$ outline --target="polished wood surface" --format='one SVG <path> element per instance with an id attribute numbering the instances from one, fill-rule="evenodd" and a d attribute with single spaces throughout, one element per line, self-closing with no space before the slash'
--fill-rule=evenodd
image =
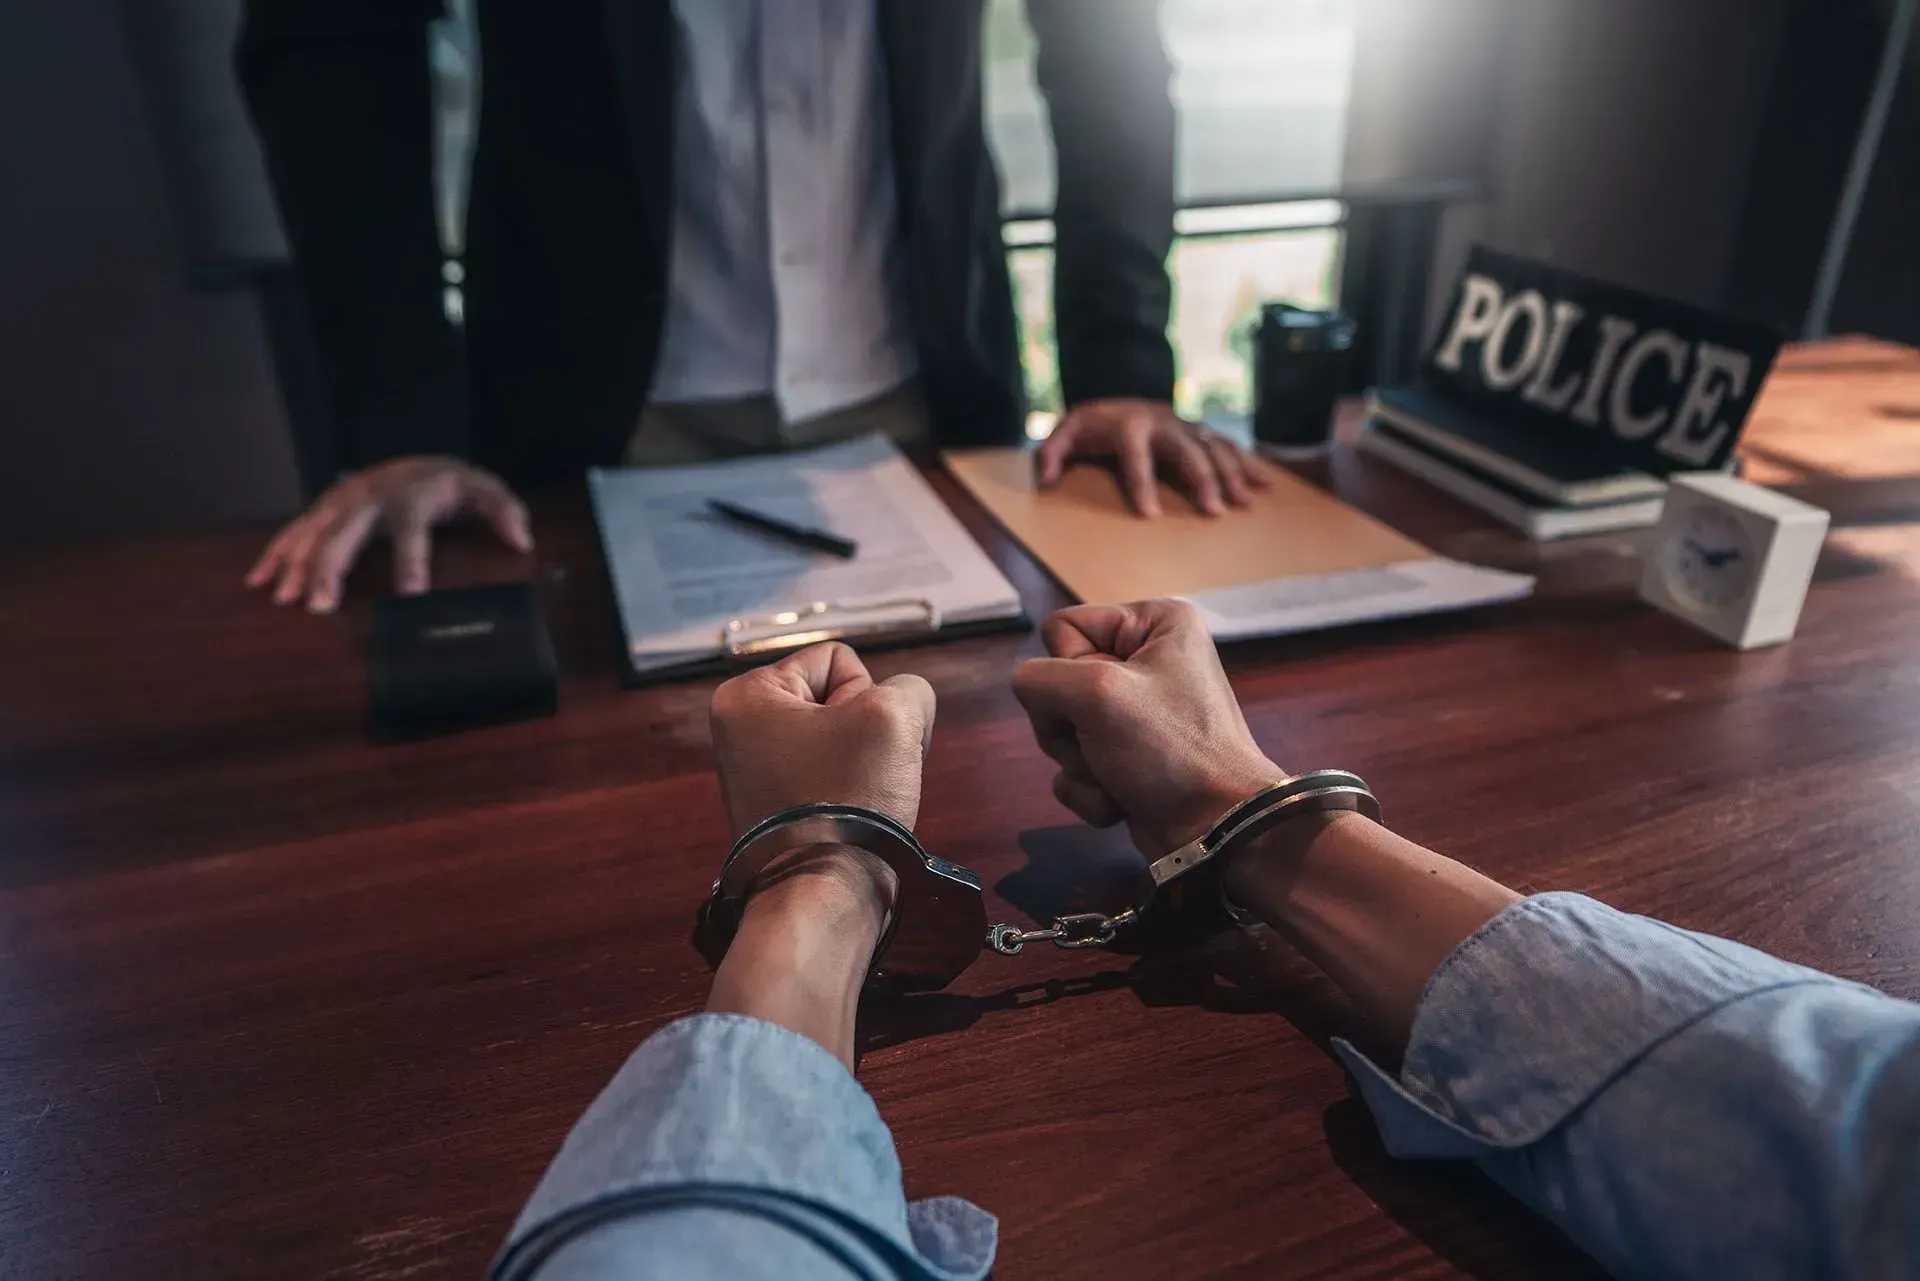
<path id="1" fill-rule="evenodd" d="M 456 539 L 447 581 L 537 577 L 567 672 L 560 716 L 426 743 L 374 748 L 363 733 L 365 610 L 385 571 L 363 571 L 342 619 L 278 611 L 239 590 L 260 530 L 93 546 L 0 563 L 0 1274 L 42 1277 L 477 1277 L 573 1119 L 641 1037 L 701 1005 L 708 977 L 688 942 L 690 920 L 727 840 L 707 751 L 707 681 L 622 692 L 599 564 L 577 495 L 541 507 L 539 554 L 523 563 L 470 536 Z M 1789 350 L 1752 429 L 1752 475 L 1832 508 L 1836 525 L 1794 643 L 1737 655 L 1636 602 L 1639 537 L 1605 537 L 1537 548 L 1406 479 L 1342 452 L 1325 475 L 1341 493 L 1450 555 L 1539 572 L 1539 595 L 1514 607 L 1229 647 L 1226 660 L 1256 735 L 1283 764 L 1357 768 L 1375 785 L 1396 828 L 1525 889 L 1572 888 L 1918 998 L 1920 991 L 1920 355 L 1867 343 Z M 911 1195 L 964 1194 L 1002 1216 L 1001 1278 L 1596 1276 L 1573 1251 L 1466 1168 L 1390 1162 L 1324 1046 L 1347 1022 L 1332 990 L 1280 945 L 1251 940 L 1166 959 L 1049 951 L 982 959 L 950 992 L 868 1015 L 862 1077 L 896 1133 Z M 941 697 L 921 831 L 936 851 L 981 873 L 996 920 L 1111 904 L 1139 862 L 1120 836 L 1073 827 L 1006 683 L 1038 639 L 1027 634 L 876 655 L 876 670 L 924 672 Z M 943 480 L 940 485 L 1040 612 L 1058 591 Z"/>

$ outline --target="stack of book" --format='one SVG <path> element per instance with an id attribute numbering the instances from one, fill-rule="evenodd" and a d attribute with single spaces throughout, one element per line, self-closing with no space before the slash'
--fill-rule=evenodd
<path id="1" fill-rule="evenodd" d="M 1366 451 L 1540 540 L 1652 526 L 1660 520 L 1670 474 L 1731 469 L 1736 445 L 1783 339 L 1777 330 L 1475 246 L 1470 251 L 1448 312 L 1411 385 L 1374 391 L 1370 419 L 1359 445 Z"/>
<path id="2" fill-rule="evenodd" d="M 1541 541 L 1650 526 L 1658 522 L 1666 490 L 1666 482 L 1648 473 L 1625 467 L 1601 443 L 1545 434 L 1530 424 L 1507 421 L 1428 386 L 1376 389 L 1369 398 L 1369 417 L 1358 442 L 1363 450 Z"/>

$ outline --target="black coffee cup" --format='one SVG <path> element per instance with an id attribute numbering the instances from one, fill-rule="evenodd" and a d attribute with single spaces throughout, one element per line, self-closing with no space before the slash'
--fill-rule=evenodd
<path id="1" fill-rule="evenodd" d="M 1262 305 L 1260 321 L 1253 331 L 1253 432 L 1258 448 L 1281 457 L 1313 457 L 1328 450 L 1334 407 L 1347 386 L 1357 324 L 1338 310 L 1312 310 L 1279 302 Z"/>

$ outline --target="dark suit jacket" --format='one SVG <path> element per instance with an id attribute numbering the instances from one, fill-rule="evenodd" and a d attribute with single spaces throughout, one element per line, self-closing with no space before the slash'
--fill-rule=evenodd
<path id="1" fill-rule="evenodd" d="M 430 84 L 424 37 L 439 0 L 249 0 L 237 64 L 307 296 L 344 468 L 418 451 L 465 454 L 523 484 L 618 459 L 649 394 L 668 282 L 676 31 L 670 0 L 478 0 L 483 92 L 469 199 L 464 339 L 442 316 L 441 257 L 433 213 Z M 1109 396 L 1170 397 L 1174 370 L 1167 338 L 1174 146 L 1168 58 L 1158 36 L 1158 0 L 1027 0 L 1058 162 L 1056 328 L 1067 401 Z M 981 0 L 875 0 L 887 75 L 908 307 L 936 438 L 945 445 L 1007 443 L 1020 437 L 1025 410 L 1015 319 L 1000 227 L 1000 188 L 983 126 Z"/>

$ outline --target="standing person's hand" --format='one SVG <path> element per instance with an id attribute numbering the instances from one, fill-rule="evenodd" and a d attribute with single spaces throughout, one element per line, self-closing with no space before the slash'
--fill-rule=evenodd
<path id="1" fill-rule="evenodd" d="M 247 587 L 254 588 L 277 582 L 272 596 L 277 605 L 304 599 L 310 612 L 326 613 L 338 607 L 344 577 L 376 530 L 391 536 L 394 552 L 394 590 L 400 594 L 419 594 L 430 587 L 431 529 L 463 515 L 478 515 L 513 549 L 527 553 L 534 546 L 527 509 L 502 480 L 486 470 L 452 457 L 416 456 L 393 459 L 340 478 L 276 535 L 247 576 Z"/>
<path id="2" fill-rule="evenodd" d="M 736 837 L 775 813 L 809 803 L 839 803 L 877 809 L 911 829 L 919 811 L 923 759 L 934 725 L 935 699 L 931 687 L 921 677 L 901 673 L 877 684 L 852 648 L 837 642 L 812 646 L 771 665 L 739 675 L 718 688 L 712 701 L 711 724 L 723 799 Z"/>
<path id="3" fill-rule="evenodd" d="M 1234 806 L 1286 776 L 1255 744 L 1199 612 L 1181 600 L 1157 600 L 1124 606 L 1081 606 L 1060 611 L 1047 619 L 1042 632 L 1051 657 L 1026 661 L 1015 671 L 1014 692 L 1030 716 L 1041 749 L 1061 767 L 1053 782 L 1056 797 L 1079 817 L 1098 827 L 1125 820 L 1139 850 L 1153 859 L 1198 836 Z"/>
<path id="4" fill-rule="evenodd" d="M 1116 459 L 1129 503 L 1140 516 L 1150 518 L 1161 514 L 1156 475 L 1163 464 L 1177 473 L 1198 509 L 1209 515 L 1221 515 L 1228 505 L 1244 508 L 1250 500 L 1250 490 L 1268 485 L 1255 463 L 1231 440 L 1181 418 L 1166 401 L 1117 398 L 1088 401 L 1077 405 L 1063 417 L 1037 453 L 1038 483 L 1043 490 L 1058 486 L 1072 458 L 1105 457 Z"/>

